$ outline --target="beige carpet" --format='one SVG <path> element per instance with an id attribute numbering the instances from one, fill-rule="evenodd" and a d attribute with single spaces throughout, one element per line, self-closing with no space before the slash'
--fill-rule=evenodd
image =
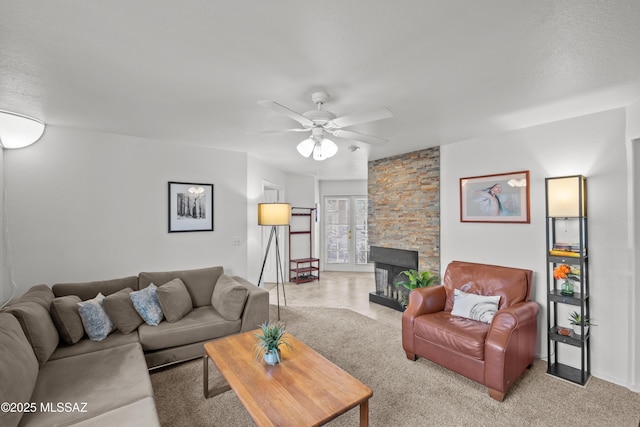
<path id="1" fill-rule="evenodd" d="M 346 309 L 281 307 L 281 318 L 286 322 L 288 331 L 373 389 L 373 396 L 370 402 L 370 425 L 383 427 L 402 426 L 638 426 L 640 419 L 640 395 L 623 388 L 593 377 L 585 388 L 574 385 L 546 374 L 546 362 L 537 360 L 534 366 L 510 389 L 503 403 L 494 401 L 488 395 L 485 387 L 423 359 L 413 362 L 406 359 L 398 331 L 375 320 Z M 213 426 L 226 427 L 255 425 L 232 390 L 206 400 L 202 391 L 202 360 L 196 360 L 152 372 L 151 377 L 161 422 L 165 426 Z M 358 426 L 357 408 L 331 422 L 329 426 Z M 217 371 L 211 364 L 210 374 L 212 382 L 216 382 Z"/>

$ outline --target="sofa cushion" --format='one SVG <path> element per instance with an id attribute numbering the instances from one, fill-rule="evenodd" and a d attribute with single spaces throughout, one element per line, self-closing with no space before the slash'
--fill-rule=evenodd
<path id="1" fill-rule="evenodd" d="M 29 402 L 38 377 L 38 360 L 17 319 L 9 313 L 0 313 L 0 373 L 2 373 L 2 380 L 0 380 L 0 402 Z M 0 411 L 0 425 L 10 427 L 17 426 L 22 416 L 22 412 L 14 412 Z"/>
<path id="2" fill-rule="evenodd" d="M 106 338 L 109 334 L 115 330 L 115 326 L 103 308 L 103 301 L 105 297 L 100 292 L 95 298 L 82 302 L 78 303 L 78 309 L 85 331 L 90 339 L 96 341 L 100 341 Z"/>
<path id="3" fill-rule="evenodd" d="M 71 357 L 49 361 L 40 371 L 34 391 L 29 401 L 36 403 L 39 409 L 41 404 L 62 402 L 79 403 L 86 402 L 85 412 L 53 412 L 41 411 L 25 414 L 23 418 L 23 424 L 33 427 L 46 426 L 65 426 L 89 419 L 152 396 L 153 392 L 143 353 L 138 343 L 134 343 Z"/>
<path id="4" fill-rule="evenodd" d="M 206 306 L 193 309 L 179 321 L 174 323 L 163 322 L 156 326 L 151 326 L 144 324 L 138 328 L 139 339 L 142 346 L 145 351 L 149 351 L 185 345 L 191 343 L 210 340 L 240 332 L 241 320 L 229 321 L 225 319 L 210 306 Z"/>
<path id="5" fill-rule="evenodd" d="M 54 284 L 52 289 L 56 297 L 70 295 L 78 295 L 83 300 L 93 299 L 99 292 L 106 296 L 110 295 L 120 290 L 128 287 L 134 290 L 138 290 L 138 279 L 136 275 L 122 278 L 100 281 Z"/>
<path id="6" fill-rule="evenodd" d="M 104 298 L 103 304 L 105 311 L 116 327 L 121 333 L 126 334 L 130 333 L 137 329 L 138 326 L 144 322 L 136 310 L 130 297 L 130 294 L 134 291 L 128 287 L 106 297 Z"/>
<path id="7" fill-rule="evenodd" d="M 486 323 L 491 323 L 498 309 L 498 305 L 500 300 L 500 296 L 485 296 L 474 294 L 466 293 L 456 289 L 454 291 L 454 304 L 451 313 L 453 315 L 459 316 L 473 320 L 480 321 Z"/>
<path id="8" fill-rule="evenodd" d="M 183 282 L 188 290 L 193 303 L 193 307 L 198 307 L 211 305 L 211 298 L 215 284 L 224 271 L 223 266 L 216 266 L 207 268 L 165 272 L 141 272 L 139 275 L 139 290 L 147 287 L 150 283 L 161 284 L 166 283 L 175 278 L 180 278 Z"/>
<path id="9" fill-rule="evenodd" d="M 40 365 L 45 364 L 58 345 L 60 340 L 57 330 L 49 313 L 49 309 L 36 302 L 30 301 L 19 302 L 9 305 L 6 311 L 14 315 L 17 319 L 34 351 Z"/>
<path id="10" fill-rule="evenodd" d="M 181 279 L 176 278 L 158 287 L 156 293 L 164 315 L 168 322 L 175 322 L 183 318 L 193 307 L 189 293 Z"/>
<path id="11" fill-rule="evenodd" d="M 157 287 L 152 282 L 149 286 L 139 291 L 133 291 L 130 295 L 133 305 L 140 316 L 148 325 L 156 326 L 163 320 L 163 312 L 157 296 Z"/>
<path id="12" fill-rule="evenodd" d="M 248 291 L 246 287 L 241 285 L 230 276 L 223 274 L 218 280 L 213 291 L 211 303 L 216 310 L 227 320 L 237 320 L 241 317 L 248 295 Z"/>
<path id="13" fill-rule="evenodd" d="M 458 353 L 464 354 L 475 359 L 484 360 L 484 348 L 486 339 L 490 326 L 489 324 L 475 321 L 451 315 L 451 312 L 445 311 L 438 312 L 419 316 L 415 319 L 414 327 L 414 331 L 416 339 L 421 339 Z"/>
<path id="14" fill-rule="evenodd" d="M 144 399 L 117 408 L 86 420 L 73 424 L 74 427 L 138 427 L 142 426 L 147 427 L 160 427 L 161 425 L 159 420 L 154 398 L 152 397 L 145 397 Z"/>
<path id="15" fill-rule="evenodd" d="M 98 341 L 94 341 L 85 336 L 85 337 L 75 344 L 71 345 L 62 342 L 53 353 L 49 359 L 49 361 L 93 352 L 116 347 L 127 344 L 136 343 L 138 342 L 138 336 L 137 332 L 127 334 L 123 334 L 117 330 L 107 336 L 104 340 Z"/>
<path id="16" fill-rule="evenodd" d="M 23 302 L 30 301 L 38 303 L 48 310 L 50 307 L 50 305 L 55 296 L 51 288 L 43 284 L 41 285 L 32 286 L 32 287 L 20 297 L 18 301 Z"/>
<path id="17" fill-rule="evenodd" d="M 62 339 L 68 344 L 75 344 L 84 336 L 85 332 L 78 309 L 78 304 L 82 300 L 73 294 L 68 296 L 55 298 L 51 303 L 50 312 L 53 321 Z"/>

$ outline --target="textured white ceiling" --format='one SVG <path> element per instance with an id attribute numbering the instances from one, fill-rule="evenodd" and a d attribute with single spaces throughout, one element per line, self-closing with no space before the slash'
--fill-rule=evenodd
<path id="1" fill-rule="evenodd" d="M 640 99 L 640 0 L 481 0 L 348 0 L 235 0 L 109 0 L 0 0 L 0 108 L 34 116 L 52 125 L 69 126 L 243 151 L 291 173 L 315 173 L 324 180 L 365 178 L 368 160 L 627 105 Z M 260 130 L 294 128 L 297 123 L 256 104 L 257 100 L 271 99 L 299 112 L 312 109 L 311 92 L 325 88 L 332 97 L 325 107 L 339 116 L 385 106 L 395 114 L 393 118 L 351 128 L 391 140 L 384 148 L 357 143 L 362 149 L 351 153 L 352 141 L 336 139 L 341 151 L 333 158 L 320 163 L 300 157 L 294 149 L 303 134 L 254 134 Z"/>

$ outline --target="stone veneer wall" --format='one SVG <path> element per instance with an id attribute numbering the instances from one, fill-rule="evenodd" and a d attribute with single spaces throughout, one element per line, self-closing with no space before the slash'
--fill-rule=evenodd
<path id="1" fill-rule="evenodd" d="M 368 165 L 368 238 L 369 245 L 419 251 L 419 271 L 427 270 L 440 275 L 440 208 L 439 199 L 440 177 L 440 147 L 434 147 L 427 149 L 372 161 Z"/>

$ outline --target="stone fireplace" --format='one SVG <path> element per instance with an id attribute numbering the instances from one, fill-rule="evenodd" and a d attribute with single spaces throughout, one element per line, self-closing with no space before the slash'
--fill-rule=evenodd
<path id="1" fill-rule="evenodd" d="M 372 246 L 370 246 L 369 261 L 374 262 L 376 291 L 369 294 L 369 301 L 377 303 L 401 311 L 405 310 L 400 300 L 409 292 L 402 286 L 396 288 L 395 284 L 400 281 L 407 280 L 407 276 L 401 272 L 411 269 L 418 270 L 418 251 Z"/>

